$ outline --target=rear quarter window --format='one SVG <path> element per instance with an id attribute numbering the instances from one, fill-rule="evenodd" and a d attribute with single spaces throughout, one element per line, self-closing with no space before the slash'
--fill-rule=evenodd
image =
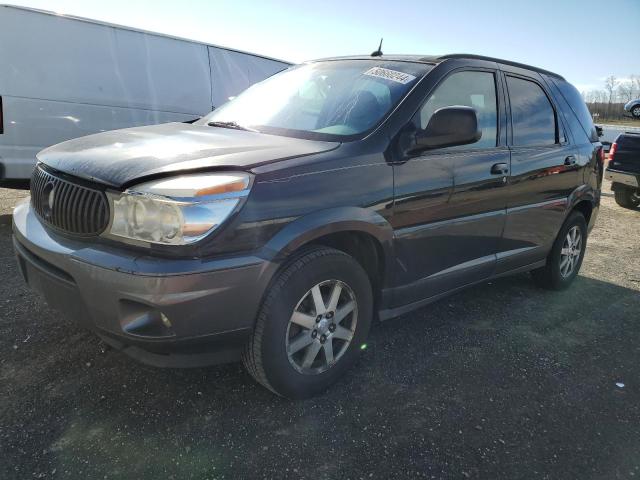
<path id="1" fill-rule="evenodd" d="M 558 89 L 571 110 L 566 114 L 573 115 L 577 119 L 580 126 L 591 142 L 597 142 L 599 139 L 590 113 L 581 95 L 575 87 L 569 83 L 560 79 L 545 75 L 546 80 L 553 83 Z M 572 124 L 575 122 L 569 122 Z"/>

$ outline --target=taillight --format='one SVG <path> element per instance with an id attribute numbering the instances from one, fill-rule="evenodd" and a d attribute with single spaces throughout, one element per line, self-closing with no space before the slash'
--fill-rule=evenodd
<path id="1" fill-rule="evenodd" d="M 607 163 L 612 163 L 614 160 L 614 156 L 616 152 L 617 148 L 617 143 L 613 142 L 611 146 L 609 152 L 609 162 Z"/>

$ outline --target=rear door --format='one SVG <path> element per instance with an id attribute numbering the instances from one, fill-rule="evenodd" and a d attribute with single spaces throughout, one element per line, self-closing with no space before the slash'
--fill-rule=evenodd
<path id="1" fill-rule="evenodd" d="M 509 179 L 506 225 L 498 254 L 497 269 L 498 273 L 534 263 L 545 258 L 559 230 L 565 215 L 569 196 L 582 182 L 582 171 L 579 158 L 551 96 L 540 76 L 534 72 L 505 67 L 504 78 L 510 104 L 509 113 L 510 122 L 509 139 L 511 154 L 511 175 Z"/>

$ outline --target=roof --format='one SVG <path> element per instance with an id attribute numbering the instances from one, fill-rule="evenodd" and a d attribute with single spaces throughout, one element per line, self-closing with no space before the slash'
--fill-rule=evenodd
<path id="1" fill-rule="evenodd" d="M 403 55 L 393 54 L 387 55 L 385 54 L 381 56 L 361 55 L 330 57 L 319 59 L 311 60 L 312 62 L 317 61 L 349 60 L 371 60 L 394 61 L 402 61 L 416 63 L 435 64 L 439 63 L 438 56 L 410 55 Z"/>
<path id="2" fill-rule="evenodd" d="M 0 7 L 9 8 L 35 13 L 58 17 L 104 26 L 115 28 L 161 37 L 202 45 L 213 47 L 220 49 L 254 56 L 290 65 L 293 63 L 291 62 L 263 55 L 223 46 L 208 43 L 182 37 L 165 34 L 146 30 L 133 27 L 125 26 L 88 18 L 58 13 L 53 11 L 7 4 L 0 4 Z"/>
<path id="3" fill-rule="evenodd" d="M 333 60 L 359 59 L 395 61 L 401 61 L 417 63 L 422 63 L 435 65 L 451 59 L 468 59 L 488 61 L 500 64 L 512 66 L 554 76 L 564 80 L 562 76 L 558 74 L 541 68 L 517 62 L 491 57 L 473 54 L 462 54 L 430 55 L 383 55 L 374 57 L 369 55 L 350 56 L 340 57 L 334 57 L 322 59 L 326 61 Z"/>

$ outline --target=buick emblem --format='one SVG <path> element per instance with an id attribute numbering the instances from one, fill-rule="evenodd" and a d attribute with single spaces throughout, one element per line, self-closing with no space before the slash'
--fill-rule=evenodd
<path id="1" fill-rule="evenodd" d="M 43 210 L 45 217 L 49 218 L 51 216 L 54 204 L 55 198 L 55 187 L 53 182 L 48 182 L 45 186 L 43 190 L 42 203 Z"/>

